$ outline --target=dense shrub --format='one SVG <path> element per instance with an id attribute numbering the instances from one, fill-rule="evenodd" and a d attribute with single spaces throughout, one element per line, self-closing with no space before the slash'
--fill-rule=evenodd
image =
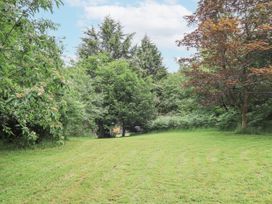
<path id="1" fill-rule="evenodd" d="M 154 121 L 152 121 L 149 127 L 149 130 L 158 130 L 177 129 L 187 129 L 191 128 L 210 127 L 214 127 L 216 123 L 216 117 L 212 114 L 205 113 L 205 114 L 198 112 L 193 112 L 189 114 L 184 116 L 161 116 L 157 117 Z"/>
<path id="2" fill-rule="evenodd" d="M 237 128 L 238 122 L 239 124 L 240 118 L 239 114 L 236 110 L 232 109 L 229 109 L 229 110 L 219 114 L 217 117 L 217 121 L 216 126 L 220 129 L 225 130 L 229 130 Z"/>
<path id="3" fill-rule="evenodd" d="M 269 99 L 263 103 L 255 105 L 254 106 L 253 111 L 249 112 L 248 116 L 249 120 L 249 124 L 248 122 L 249 127 L 254 127 L 259 129 L 268 130 L 272 130 L 272 99 Z"/>
<path id="4" fill-rule="evenodd" d="M 226 111 L 219 111 L 217 118 L 217 122 L 216 125 L 219 129 L 226 130 L 236 130 L 236 132 L 241 133 L 255 133 L 265 131 L 271 131 L 272 123 L 272 110 L 271 106 L 272 104 L 272 100 L 269 100 L 264 103 L 256 105 L 251 105 L 254 106 L 250 108 L 250 110 L 247 115 L 248 115 L 248 126 L 246 129 L 242 130 L 240 123 L 240 117 L 241 117 L 238 111 L 232 108 L 231 110 L 231 108 Z"/>

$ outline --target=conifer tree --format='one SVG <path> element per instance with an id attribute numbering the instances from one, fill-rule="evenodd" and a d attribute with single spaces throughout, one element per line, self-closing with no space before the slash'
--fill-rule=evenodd
<path id="1" fill-rule="evenodd" d="M 155 44 L 150 40 L 148 36 L 145 36 L 141 41 L 140 45 L 137 47 L 134 59 L 135 66 L 139 69 L 138 70 L 143 77 L 151 76 L 154 80 L 158 80 L 161 79 L 167 75 L 167 70 L 163 64 L 162 60 L 163 60 L 160 52 Z"/>
<path id="2" fill-rule="evenodd" d="M 106 17 L 101 25 L 100 24 L 98 30 L 93 27 L 85 32 L 85 36 L 82 39 L 82 43 L 78 50 L 80 58 L 86 58 L 90 56 L 96 55 L 100 53 L 108 53 L 111 58 L 116 59 L 124 58 L 127 59 L 131 57 L 133 53 L 134 48 L 132 46 L 132 41 L 134 33 L 130 34 L 126 34 L 123 32 L 121 24 L 110 17 Z"/>

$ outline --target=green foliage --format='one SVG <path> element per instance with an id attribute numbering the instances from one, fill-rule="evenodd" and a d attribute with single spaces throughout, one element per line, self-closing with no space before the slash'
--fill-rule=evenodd
<path id="1" fill-rule="evenodd" d="M 203 127 L 215 127 L 217 122 L 217 118 L 216 113 L 210 110 L 199 105 L 197 101 L 197 97 L 192 93 L 192 89 L 185 86 L 186 82 L 186 79 L 183 74 L 178 72 L 170 74 L 165 78 L 160 81 L 157 84 L 155 91 L 157 94 L 157 99 L 156 104 L 159 115 L 150 125 L 149 128 L 151 130 L 179 129 L 183 129 Z"/>
<path id="2" fill-rule="evenodd" d="M 253 127 L 264 130 L 272 130 L 272 99 L 270 98 L 268 99 L 264 99 L 266 100 L 260 103 L 261 102 L 259 102 L 253 105 L 252 110 L 253 111 L 250 111 L 248 115 L 249 121 L 248 125 L 249 127 Z"/>
<path id="3" fill-rule="evenodd" d="M 217 127 L 221 129 L 222 130 L 232 130 L 236 128 L 237 128 L 238 124 L 239 120 L 240 122 L 239 111 L 238 113 L 236 109 L 229 109 L 226 111 L 219 111 L 222 112 L 218 115 L 217 120 Z"/>
<path id="4" fill-rule="evenodd" d="M 99 25 L 99 29 L 96 31 L 93 27 L 85 32 L 85 36 L 82 40 L 82 43 L 79 49 L 79 54 L 80 58 L 87 58 L 90 56 L 96 55 L 100 53 L 108 53 L 111 58 L 116 59 L 125 58 L 129 58 L 133 55 L 134 49 L 131 45 L 134 34 L 124 34 L 121 24 L 109 17 L 106 17 L 101 25 Z"/>
<path id="5" fill-rule="evenodd" d="M 65 80 L 62 74 L 61 67 L 62 69 L 61 51 L 54 38 L 47 35 L 46 30 L 54 28 L 54 24 L 45 20 L 34 20 L 30 17 L 40 10 L 38 9 L 52 10 L 54 2 L 59 5 L 61 1 L 44 1 L 39 0 L 34 2 L 24 1 L 1 1 L 0 6 L 0 14 L 1 18 L 0 23 L 0 116 L 0 132 L 1 136 L 5 141 L 15 143 L 20 146 L 25 146 L 34 144 L 44 137 L 50 137 L 61 143 L 63 142 L 61 117 L 61 112 L 63 108 L 62 97 L 64 93 Z"/>
<path id="6" fill-rule="evenodd" d="M 66 109 L 63 115 L 63 119 L 65 135 L 69 136 L 90 135 L 95 128 L 95 119 L 100 112 L 99 107 L 99 101 L 101 101 L 100 95 L 95 93 L 93 82 L 92 78 L 87 74 L 89 72 L 83 64 L 78 64 L 78 65 L 66 69 L 65 72 L 67 80 L 67 85 L 69 88 L 67 89 L 63 99 L 66 104 Z"/>
<path id="7" fill-rule="evenodd" d="M 86 58 L 80 60 L 77 64 L 77 66 L 83 67 L 83 68 L 87 72 L 83 73 L 89 75 L 93 81 L 96 77 L 97 75 L 96 71 L 97 72 L 99 68 L 100 67 L 114 60 L 109 56 L 109 54 L 105 52 L 95 55 L 91 56 L 89 56 Z"/>
<path id="8" fill-rule="evenodd" d="M 162 57 L 160 52 L 154 43 L 152 43 L 150 39 L 146 36 L 141 40 L 141 41 L 140 45 L 136 48 L 136 50 L 135 54 L 133 58 L 133 63 L 137 69 L 137 70 L 141 76 L 145 78 L 146 77 L 150 76 L 155 80 L 159 80 L 163 78 L 167 75 L 167 70 L 163 64 L 162 61 Z"/>
<path id="9" fill-rule="evenodd" d="M 157 130 L 178 129 L 182 129 L 201 128 L 214 127 L 216 123 L 216 119 L 215 115 L 205 112 L 195 112 L 197 111 L 190 113 L 183 116 L 175 116 L 171 115 L 167 116 L 161 116 L 157 117 L 154 121 L 153 120 L 149 127 L 149 130 Z"/>
<path id="10" fill-rule="evenodd" d="M 95 85 L 97 93 L 103 94 L 103 100 L 102 104 L 103 110 L 106 110 L 100 117 L 97 121 L 99 127 L 98 134 L 102 137 L 109 136 L 104 130 L 109 128 L 114 125 L 118 124 L 123 127 L 123 131 L 134 126 L 144 126 L 151 118 L 152 120 L 155 110 L 154 108 L 153 95 L 151 92 L 151 87 L 149 82 L 142 79 L 138 77 L 136 73 L 133 72 L 129 65 L 129 63 L 123 60 L 117 60 L 106 64 L 100 67 L 97 71 L 97 76 L 95 80 Z M 102 129 L 104 131 L 99 131 Z"/>
<path id="11" fill-rule="evenodd" d="M 157 99 L 157 107 L 158 111 L 161 115 L 172 114 L 172 115 L 179 114 L 184 115 L 191 112 L 196 109 L 197 109 L 198 105 L 192 94 L 190 89 L 184 87 L 185 81 L 186 80 L 182 73 L 173 73 L 171 74 L 170 74 L 159 82 L 156 87 Z"/>
<path id="12" fill-rule="evenodd" d="M 249 66 L 240 63 L 241 59 L 235 60 L 237 48 L 229 47 L 223 52 L 211 52 L 206 49 L 199 49 L 201 56 L 205 62 L 198 70 L 189 63 L 185 64 L 180 73 L 168 74 L 166 69 L 162 62 L 162 56 L 155 44 L 145 35 L 138 47 L 132 47 L 133 34 L 124 34 L 121 24 L 107 16 L 98 29 L 91 28 L 86 32 L 79 49 L 79 61 L 72 66 L 65 69 L 61 57 L 62 51 L 55 38 L 47 34 L 49 29 L 56 29 L 55 24 L 47 20 L 36 19 L 36 14 L 41 10 L 53 12 L 54 5 L 58 6 L 62 4 L 60 0 L 38 0 L 34 1 L 16 0 L 2 0 L 0 6 L 0 136 L 3 141 L 15 144 L 19 146 L 29 146 L 38 143 L 43 140 L 52 140 L 62 144 L 65 136 L 76 135 L 89 135 L 96 131 L 99 137 L 112 137 L 111 127 L 116 126 L 122 126 L 124 136 L 126 130 L 133 130 L 137 125 L 147 130 L 159 130 L 180 128 L 215 127 L 222 129 L 232 129 L 237 128 L 237 132 L 241 132 L 237 123 L 241 118 L 238 113 L 242 110 L 243 132 L 253 132 L 272 129 L 272 102 L 270 93 L 271 83 L 270 66 L 271 62 L 269 44 L 262 44 L 265 48 L 262 52 L 256 50 L 244 58 L 254 59 Z M 263 3 L 252 10 L 257 20 L 267 22 L 258 11 L 258 7 L 262 7 L 263 13 L 269 13 L 268 4 Z M 233 55 L 231 59 L 237 65 L 228 67 L 231 71 L 226 71 L 226 60 L 220 60 L 222 53 L 229 53 Z M 184 41 L 192 45 L 197 41 L 190 41 L 198 36 L 193 33 L 187 36 Z M 264 24 L 262 30 L 269 36 L 269 25 Z M 209 102 L 209 107 L 204 108 L 199 102 L 204 100 Z M 214 47 L 213 38 L 205 38 L 203 42 L 208 39 L 210 47 Z M 208 60 L 214 55 L 218 57 L 218 61 Z M 238 26 L 233 21 L 229 21 L 228 26 Z M 270 38 L 259 35 L 255 38 L 262 38 L 266 41 Z M 204 31 L 208 33 L 209 29 L 198 29 L 197 32 Z M 218 26 L 226 29 L 225 23 Z M 157 112 L 157 117 L 154 121 L 150 122 L 155 116 Z M 216 49 L 222 50 L 222 46 L 217 46 Z M 221 5 L 225 5 L 226 1 L 221 1 Z M 192 87 L 187 87 L 189 80 Z M 222 72 L 217 71 L 221 65 Z M 200 20 L 195 19 L 191 18 L 192 22 Z M 196 15 L 201 14 L 201 8 Z M 235 43 L 234 36 L 230 36 Z M 240 33 L 236 36 L 240 39 Z"/>

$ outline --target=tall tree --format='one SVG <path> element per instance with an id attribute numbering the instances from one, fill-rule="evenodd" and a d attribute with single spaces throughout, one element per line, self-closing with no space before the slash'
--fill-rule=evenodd
<path id="1" fill-rule="evenodd" d="M 124 34 L 121 24 L 110 17 L 106 17 L 102 23 L 97 30 L 93 27 L 85 32 L 85 37 L 82 38 L 82 43 L 78 50 L 80 58 L 86 58 L 104 52 L 109 54 L 111 58 L 116 59 L 125 58 L 129 58 L 132 56 L 134 49 L 132 46 L 132 41 L 134 34 Z"/>
<path id="2" fill-rule="evenodd" d="M 189 62 L 192 68 L 185 72 L 190 79 L 189 84 L 193 85 L 205 103 L 218 103 L 225 107 L 232 106 L 240 110 L 242 122 L 241 125 L 243 129 L 247 128 L 248 121 L 247 116 L 250 102 L 258 99 L 260 93 L 265 92 L 271 88 L 272 60 L 272 4 L 271 0 L 200 0 L 197 11 L 192 15 L 187 17 L 188 23 L 196 25 L 196 29 L 191 33 L 185 36 L 183 40 L 179 41 L 179 45 L 196 48 L 197 50 L 195 57 L 188 59 L 183 59 L 182 62 Z"/>
<path id="3" fill-rule="evenodd" d="M 141 41 L 140 45 L 137 47 L 136 52 L 134 58 L 134 62 L 136 67 L 140 73 L 143 77 L 151 76 L 154 80 L 158 80 L 161 79 L 167 75 L 167 70 L 162 61 L 163 60 L 160 52 L 155 44 L 151 42 L 152 41 L 146 35 Z"/>
<path id="4" fill-rule="evenodd" d="M 53 37 L 47 35 L 47 30 L 55 28 L 54 24 L 47 20 L 38 20 L 34 18 L 35 14 L 41 9 L 51 11 L 55 3 L 59 5 L 62 1 L 41 0 L 31 1 L 19 0 L 13 1 L 5 0 L 0 2 L 0 135 L 6 141 L 15 143 L 19 145 L 29 145 L 35 143 L 45 136 L 54 138 L 60 142 L 63 142 L 61 117 L 62 107 L 62 97 L 64 90 L 65 81 L 62 75 L 61 69 L 63 64 L 61 58 L 61 50 Z"/>
<path id="5" fill-rule="evenodd" d="M 122 60 L 118 60 L 105 64 L 98 68 L 97 72 L 96 83 L 95 83 L 97 92 L 103 94 L 103 102 L 102 106 L 105 111 L 97 121 L 98 127 L 99 127 L 98 134 L 101 137 L 107 137 L 111 136 L 109 131 L 104 131 L 110 129 L 108 128 L 118 124 L 122 127 L 122 135 L 124 136 L 127 129 L 131 129 L 135 126 L 145 126 L 149 120 L 153 118 L 155 109 L 154 108 L 153 95 L 151 92 L 151 88 L 148 82 L 138 77 L 136 73 L 134 73 L 130 67 L 128 62 Z"/>

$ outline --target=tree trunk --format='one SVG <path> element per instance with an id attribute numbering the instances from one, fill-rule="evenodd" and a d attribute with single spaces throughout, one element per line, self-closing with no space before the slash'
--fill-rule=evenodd
<path id="1" fill-rule="evenodd" d="M 241 125 L 242 130 L 245 130 L 248 126 L 248 120 L 247 116 L 248 110 L 248 100 L 249 96 L 247 92 L 245 92 L 243 102 L 242 109 L 241 113 L 242 111 L 242 127 Z"/>
<path id="2" fill-rule="evenodd" d="M 123 122 L 122 127 L 122 137 L 124 137 L 126 132 L 125 128 L 125 124 Z"/>
<path id="3" fill-rule="evenodd" d="M 111 138 L 112 136 L 109 129 L 105 127 L 104 123 L 101 121 L 99 121 L 98 124 L 98 129 L 96 133 L 97 133 L 98 138 Z"/>

